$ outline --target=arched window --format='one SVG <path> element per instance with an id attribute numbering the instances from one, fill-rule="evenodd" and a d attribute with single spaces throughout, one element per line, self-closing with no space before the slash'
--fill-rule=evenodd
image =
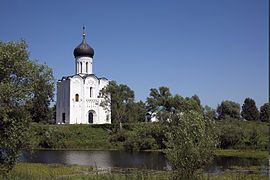
<path id="1" fill-rule="evenodd" d="M 82 62 L 80 62 L 81 72 L 82 74 Z"/>
<path id="2" fill-rule="evenodd" d="M 88 62 L 86 62 L 86 73 L 88 73 Z"/>
<path id="3" fill-rule="evenodd" d="M 92 87 L 90 87 L 90 97 L 92 97 Z"/>
<path id="4" fill-rule="evenodd" d="M 77 93 L 75 96 L 75 101 L 78 102 L 79 100 L 79 95 Z"/>

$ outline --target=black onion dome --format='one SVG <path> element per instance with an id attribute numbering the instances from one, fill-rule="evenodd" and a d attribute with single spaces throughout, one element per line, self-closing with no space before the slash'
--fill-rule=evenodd
<path id="1" fill-rule="evenodd" d="M 85 39 L 83 39 L 82 43 L 75 48 L 74 50 L 74 54 L 75 58 L 80 56 L 84 56 L 93 58 L 94 54 L 94 49 L 86 43 Z"/>

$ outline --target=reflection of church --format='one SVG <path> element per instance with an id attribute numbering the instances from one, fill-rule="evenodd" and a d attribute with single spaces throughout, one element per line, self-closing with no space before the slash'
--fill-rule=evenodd
<path id="1" fill-rule="evenodd" d="M 58 81 L 57 86 L 57 92 L 56 115 L 56 123 L 58 124 L 62 123 L 67 124 L 96 124 L 111 123 L 111 113 L 109 108 L 104 108 L 99 105 L 103 99 L 99 97 L 99 91 L 106 86 L 110 82 L 105 78 L 99 78 L 93 74 L 92 70 L 92 66 L 94 51 L 85 41 L 85 32 L 83 32 L 83 40 L 81 44 L 77 46 L 74 50 L 76 74 L 71 76 L 65 77 Z"/>

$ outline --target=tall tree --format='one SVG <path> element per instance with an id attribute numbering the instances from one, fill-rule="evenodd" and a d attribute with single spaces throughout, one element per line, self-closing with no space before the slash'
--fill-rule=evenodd
<path id="1" fill-rule="evenodd" d="M 259 112 L 257 108 L 254 100 L 250 98 L 246 98 L 242 107 L 241 115 L 243 119 L 244 119 L 248 121 L 258 121 L 259 119 Z"/>
<path id="2" fill-rule="evenodd" d="M 173 95 L 172 96 L 168 87 L 159 87 L 158 89 L 152 88 L 150 90 L 150 97 L 147 98 L 147 110 L 151 112 L 151 113 L 155 113 L 155 115 L 160 122 L 165 122 L 170 119 L 171 119 L 171 114 L 175 112 Z"/>
<path id="3" fill-rule="evenodd" d="M 240 104 L 236 103 L 232 101 L 222 101 L 222 103 L 217 107 L 218 119 L 226 119 L 228 117 L 238 119 L 240 119 Z"/>
<path id="4" fill-rule="evenodd" d="M 48 123 L 52 120 L 51 118 L 51 114 L 49 106 L 50 106 L 50 102 L 53 101 L 55 87 L 54 89 L 54 77 L 52 71 L 52 69 L 48 67 L 49 66 L 43 64 L 39 65 L 36 64 L 35 67 L 36 71 L 34 75 L 35 77 L 34 93 L 33 96 L 34 96 L 28 104 L 28 111 L 30 112 L 32 119 L 32 121 L 39 123 Z"/>
<path id="5" fill-rule="evenodd" d="M 259 116 L 260 121 L 265 122 L 269 122 L 269 103 L 265 103 L 264 105 L 260 107 L 260 118 Z"/>
<path id="6" fill-rule="evenodd" d="M 34 95 L 37 80 L 36 74 L 40 74 L 39 66 L 33 61 L 29 60 L 29 54 L 27 50 L 27 45 L 23 39 L 19 42 L 11 42 L 5 43 L 0 40 L 0 128 L 0 173 L 5 174 L 13 168 L 22 148 L 29 147 L 29 128 L 31 117 L 26 105 Z"/>
<path id="7" fill-rule="evenodd" d="M 150 91 L 150 97 L 147 98 L 147 107 L 151 112 L 155 112 L 156 111 L 161 107 L 165 109 L 166 111 L 170 111 L 170 109 L 172 105 L 172 96 L 170 92 L 169 88 L 165 87 L 159 87 L 159 89 L 151 88 Z"/>
<path id="8" fill-rule="evenodd" d="M 110 81 L 108 85 L 103 89 L 101 90 L 100 95 L 100 96 L 104 98 L 104 101 L 100 104 L 106 109 L 111 108 L 111 112 L 112 122 L 115 124 L 119 124 L 120 131 L 122 128 L 122 124 L 126 119 L 127 121 L 128 113 L 128 105 L 132 103 L 134 103 L 134 91 L 130 89 L 127 85 L 122 84 L 118 85 L 115 81 Z"/>

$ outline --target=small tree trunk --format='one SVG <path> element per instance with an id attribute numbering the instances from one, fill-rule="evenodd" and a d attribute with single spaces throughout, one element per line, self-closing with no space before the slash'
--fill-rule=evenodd
<path id="1" fill-rule="evenodd" d="M 120 132 L 122 132 L 122 122 L 120 120 L 119 123 Z"/>

